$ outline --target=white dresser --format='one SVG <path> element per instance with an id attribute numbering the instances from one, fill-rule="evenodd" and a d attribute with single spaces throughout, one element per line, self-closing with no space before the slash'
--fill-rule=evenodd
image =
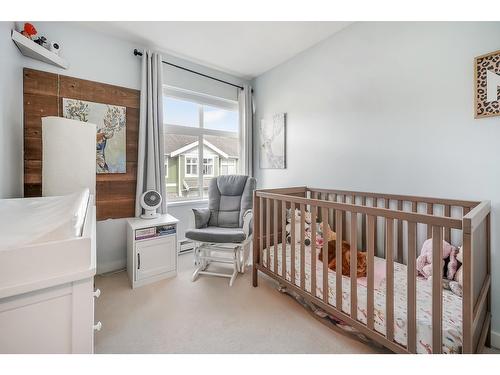
<path id="1" fill-rule="evenodd" d="M 101 322 L 94 322 L 94 303 L 100 292 L 94 290 L 94 276 L 96 272 L 96 218 L 92 195 L 87 203 L 85 219 L 81 236 L 70 238 L 30 244 L 0 251 L 0 353 L 16 353 L 31 354 L 56 353 L 60 354 L 73 353 L 93 354 L 94 349 L 94 331 L 101 329 Z M 25 204 L 32 212 L 37 202 L 55 198 L 32 198 L 2 203 L 19 205 L 18 209 Z M 31 225 L 27 214 L 24 223 L 28 232 Z M 33 225 L 40 225 L 37 220 Z"/>
<path id="2" fill-rule="evenodd" d="M 177 258 L 178 254 L 177 243 L 177 225 L 179 221 L 171 215 L 166 214 L 154 219 L 148 219 L 136 218 L 128 219 L 127 232 L 127 271 L 131 286 L 134 288 L 166 278 L 176 276 L 177 272 Z"/>

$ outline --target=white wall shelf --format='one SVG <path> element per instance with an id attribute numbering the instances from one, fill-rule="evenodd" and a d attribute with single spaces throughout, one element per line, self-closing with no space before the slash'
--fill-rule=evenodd
<path id="1" fill-rule="evenodd" d="M 24 36 L 20 33 L 12 29 L 12 39 L 20 51 L 23 55 L 43 62 L 57 66 L 61 68 L 66 69 L 69 67 L 69 63 L 65 60 L 56 54 L 50 51 L 36 43 L 30 39 Z"/>

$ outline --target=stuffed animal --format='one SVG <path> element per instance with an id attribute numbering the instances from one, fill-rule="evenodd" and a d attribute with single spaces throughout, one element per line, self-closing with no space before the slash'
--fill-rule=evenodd
<path id="1" fill-rule="evenodd" d="M 445 279 L 443 279 L 443 288 L 451 291 L 458 296 L 461 297 L 463 296 L 463 270 L 462 266 L 463 256 L 463 251 L 462 247 L 452 249 L 449 256 L 449 262 L 447 266 L 447 274 Z M 431 280 L 432 276 L 427 279 Z M 424 266 L 424 270 L 427 266 Z"/>
<path id="2" fill-rule="evenodd" d="M 25 23 L 22 31 L 21 32 L 22 35 L 32 40 L 33 40 L 36 35 L 37 35 L 37 31 L 35 27 L 30 23 Z"/>
<path id="3" fill-rule="evenodd" d="M 432 239 L 427 239 L 423 244 L 420 254 L 416 261 L 416 268 L 420 275 L 427 279 L 432 275 Z M 445 259 L 450 256 L 451 252 L 455 252 L 456 248 L 447 242 L 443 240 L 443 247 L 441 259 Z"/>
<path id="4" fill-rule="evenodd" d="M 286 240 L 288 244 L 292 244 L 291 230 L 292 226 L 290 225 L 295 225 L 295 236 L 294 243 L 300 243 L 301 233 L 301 211 L 295 208 L 295 219 L 293 224 L 292 223 L 292 213 L 290 209 L 287 209 L 286 218 L 287 223 L 285 228 L 286 230 Z M 305 246 L 310 246 L 311 242 L 311 214 L 309 211 L 305 211 L 304 226 L 305 233 L 304 236 L 304 242 Z"/>
<path id="5" fill-rule="evenodd" d="M 459 268 L 459 264 L 457 259 L 457 255 L 459 251 L 459 249 L 455 248 L 450 253 L 445 276 L 449 281 L 453 280 L 458 268 Z"/>
<path id="6" fill-rule="evenodd" d="M 325 239 L 328 242 L 335 240 L 336 240 L 336 233 L 332 231 L 329 224 L 327 222 L 327 226 L 326 231 L 323 231 L 323 222 L 319 222 L 321 223 L 316 223 L 317 228 L 316 241 L 316 246 L 318 247 L 322 247 L 324 243 Z"/>
<path id="7" fill-rule="evenodd" d="M 346 241 L 342 241 L 342 275 L 346 276 L 350 276 L 350 255 L 351 251 L 350 246 Z M 357 277 L 366 277 L 367 267 L 366 252 L 357 251 Z M 336 271 L 336 240 L 332 240 L 328 242 L 328 266 L 331 270 Z M 323 261 L 322 251 L 320 252 L 317 258 L 321 261 Z"/>
<path id="8" fill-rule="evenodd" d="M 454 276 L 454 281 L 456 281 L 459 285 L 461 288 L 463 285 L 463 269 L 462 265 L 463 261 L 463 247 L 460 247 L 457 252 L 456 259 L 459 263 L 459 265 L 456 272 Z"/>

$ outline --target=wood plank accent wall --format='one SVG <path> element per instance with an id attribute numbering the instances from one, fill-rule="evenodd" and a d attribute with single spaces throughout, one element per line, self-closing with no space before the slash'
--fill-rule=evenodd
<path id="1" fill-rule="evenodd" d="M 31 197 L 42 196 L 42 137 L 41 118 L 48 116 L 62 116 L 62 98 L 70 98 L 113 105 L 126 106 L 126 173 L 118 174 L 97 174 L 96 183 L 96 197 L 97 219 L 120 218 L 135 216 L 135 200 L 137 165 L 137 153 L 139 117 L 140 91 L 51 73 L 24 68 L 23 73 L 24 108 L 24 197 Z"/>

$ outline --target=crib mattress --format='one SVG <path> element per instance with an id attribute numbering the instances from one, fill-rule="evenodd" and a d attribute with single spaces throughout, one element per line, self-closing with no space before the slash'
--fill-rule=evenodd
<path id="1" fill-rule="evenodd" d="M 462 299 L 448 290 L 443 290 L 443 318 L 442 322 L 443 334 L 443 353 L 461 353 L 462 341 Z M 417 353 L 432 353 L 432 287 L 431 282 L 418 276 L 417 281 L 417 333 Z M 397 343 L 407 346 L 407 267 L 394 261 L 394 338 Z M 377 332 L 385 335 L 385 305 L 386 299 L 385 292 L 386 288 L 385 271 L 385 259 L 376 257 L 374 264 L 375 271 L 374 294 L 374 327 Z M 357 289 L 357 319 L 366 324 L 367 320 L 367 287 L 366 278 L 358 278 Z M 349 314 L 350 310 L 350 277 L 342 276 L 342 311 Z M 305 289 L 311 293 L 311 247 L 305 247 Z M 323 298 L 323 263 L 316 258 L 316 294 L 317 298 Z M 329 303 L 335 307 L 336 301 L 336 277 L 335 272 L 329 269 L 328 276 L 329 289 L 328 294 Z M 297 243 L 295 257 L 295 284 L 300 287 L 300 245 Z M 286 279 L 291 283 L 291 249 L 288 243 L 286 249 Z M 278 274 L 282 277 L 282 245 L 278 244 Z M 274 270 L 274 247 L 271 247 L 270 258 L 270 269 Z M 264 249 L 262 262 L 267 268 L 267 249 Z"/>

